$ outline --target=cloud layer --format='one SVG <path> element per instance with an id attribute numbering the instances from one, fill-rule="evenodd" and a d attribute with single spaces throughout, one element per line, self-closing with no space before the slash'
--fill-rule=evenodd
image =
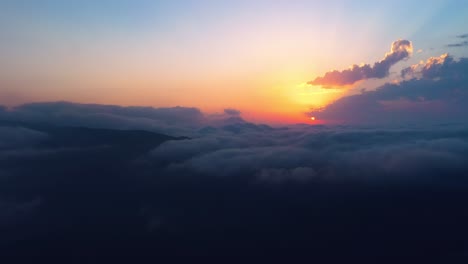
<path id="1" fill-rule="evenodd" d="M 413 47 L 411 42 L 407 40 L 398 40 L 392 43 L 390 52 L 385 54 L 384 59 L 373 64 L 373 66 L 369 64 L 359 65 L 352 65 L 349 69 L 341 71 L 336 70 L 325 73 L 325 75 L 317 78 L 308 83 L 312 85 L 320 85 L 324 87 L 332 87 L 350 85 L 362 80 L 374 78 L 382 79 L 388 76 L 391 67 L 398 62 L 409 57 L 413 51 Z"/>
<path id="2" fill-rule="evenodd" d="M 255 180 L 270 181 L 313 181 L 317 180 L 334 181 L 354 181 L 373 182 L 400 181 L 409 182 L 429 180 L 434 180 L 431 171 L 435 168 L 446 170 L 446 175 L 457 174 L 466 170 L 463 162 L 468 162 L 464 156 L 468 150 L 467 131 L 463 128 L 455 128 L 433 127 L 429 130 L 421 129 L 387 129 L 373 130 L 346 128 L 301 128 L 297 127 L 286 130 L 276 130 L 265 133 L 245 133 L 241 135 L 223 136 L 166 142 L 151 152 L 150 159 L 167 165 L 167 174 L 182 174 L 211 175 L 217 177 L 236 177 L 240 175 L 248 176 Z"/>
<path id="3" fill-rule="evenodd" d="M 34 103 L 26 104 L 9 109 L 0 107 L 0 121 L 22 122 L 33 123 L 43 123 L 64 126 L 82 126 L 94 128 L 121 129 L 136 129 L 153 131 L 167 134 L 175 136 L 190 136 L 196 133 L 200 130 L 207 132 L 215 126 L 219 128 L 232 129 L 242 129 L 246 128 L 243 124 L 247 122 L 241 118 L 239 110 L 226 108 L 224 112 L 216 114 L 204 114 L 198 108 L 188 107 L 174 107 L 164 108 L 142 107 L 126 107 L 113 105 L 82 104 L 67 102 L 48 102 L 46 103 Z M 252 124 L 251 129 L 256 127 Z"/>
<path id="4" fill-rule="evenodd" d="M 396 253 L 432 259 L 426 248 L 436 246 L 435 256 L 458 256 L 465 253 L 464 248 L 455 251 L 457 243 L 468 235 L 466 209 L 468 182 L 468 127 L 463 125 L 387 127 L 329 126 L 292 125 L 280 128 L 245 122 L 237 111 L 227 111 L 214 116 L 202 115 L 200 123 L 166 123 L 157 108 L 136 112 L 134 108 L 50 103 L 23 107 L 6 111 L 0 124 L 0 136 L 10 143 L 0 150 L 0 255 L 21 257 L 62 254 L 66 255 L 105 256 L 118 262 L 122 256 L 176 257 L 246 255 L 274 261 L 278 255 L 297 256 L 329 261 L 331 256 L 340 264 L 356 254 L 370 257 L 375 263 L 376 256 L 390 256 Z M 190 132 L 191 138 L 172 138 L 149 132 L 129 130 L 129 123 L 140 128 L 147 126 L 159 132 L 158 124 L 164 124 L 162 128 Z M 78 124 L 82 126 L 111 126 L 119 130 L 106 130 L 60 126 Z M 174 112 L 186 114 L 184 109 L 163 110 L 175 119 Z"/>

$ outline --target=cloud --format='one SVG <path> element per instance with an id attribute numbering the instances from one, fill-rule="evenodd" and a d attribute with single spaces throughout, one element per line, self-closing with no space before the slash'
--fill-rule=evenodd
<path id="1" fill-rule="evenodd" d="M 0 126 L 0 150 L 7 149 L 23 147 L 30 147 L 35 144 L 47 138 L 47 134 L 39 131 L 32 130 L 27 128 L 19 127 L 14 127 Z"/>
<path id="2" fill-rule="evenodd" d="M 307 149 L 283 146 L 277 146 L 273 147 L 248 148 L 238 149 L 223 149 L 203 155 L 197 156 L 188 161 L 186 165 L 196 173 L 206 174 L 216 176 L 220 176 L 255 175 L 265 169 L 272 169 L 276 168 L 289 170 L 301 167 L 310 156 L 311 153 Z M 220 172 L 219 168 L 223 168 Z"/>
<path id="3" fill-rule="evenodd" d="M 406 40 L 398 40 L 392 43 L 390 52 L 385 55 L 384 59 L 377 62 L 372 66 L 369 64 L 351 66 L 350 69 L 339 71 L 336 70 L 328 72 L 323 77 L 318 77 L 308 83 L 312 85 L 320 85 L 325 87 L 329 87 L 350 85 L 362 80 L 374 78 L 382 79 L 388 76 L 391 67 L 398 62 L 409 57 L 412 53 L 413 49 L 411 41 Z"/>
<path id="4" fill-rule="evenodd" d="M 309 181 L 316 176 L 316 172 L 313 168 L 303 167 L 298 167 L 293 169 L 262 169 L 257 176 L 261 181 L 265 181 L 270 183 L 274 183 L 281 184 L 287 182 L 305 182 Z"/>
<path id="5" fill-rule="evenodd" d="M 203 119 L 203 115 L 199 109 L 195 108 L 181 107 L 163 108 L 141 107 L 126 107 L 111 105 L 83 104 L 64 102 L 53 102 L 49 103 L 35 103 L 27 104 L 14 108 L 12 112 L 17 119 L 28 121 L 36 119 L 42 121 L 51 120 L 49 122 L 72 125 L 80 125 L 85 121 L 90 121 L 94 118 L 98 121 L 106 121 L 102 124 L 110 127 L 125 124 L 124 120 L 134 120 L 142 122 L 149 121 L 159 122 L 168 125 L 182 123 L 189 125 L 199 122 Z"/>
<path id="6" fill-rule="evenodd" d="M 177 140 L 168 138 L 161 144 L 152 144 L 152 139 L 137 144 L 129 139 L 149 134 L 137 131 L 105 130 L 105 139 L 98 132 L 85 135 L 83 128 L 64 128 L 68 133 L 52 133 L 62 128 L 51 126 L 67 124 L 62 118 L 66 116 L 78 118 L 69 123 L 96 124 L 93 120 L 64 114 L 77 106 L 54 109 L 47 105 L 48 113 L 38 107 L 39 118 L 31 118 L 32 112 L 27 115 L 35 124 L 25 122 L 25 116 L 9 111 L 10 124 L 21 121 L 22 127 L 8 126 L 0 138 L 15 134 L 36 135 L 36 130 L 51 128 L 46 141 L 22 140 L 3 151 L 9 158 L 0 160 L 0 254 L 29 256 L 40 248 L 41 254 L 55 254 L 59 247 L 64 254 L 103 255 L 147 256 L 205 254 L 260 254 L 280 251 L 293 255 L 301 248 L 308 254 L 326 252 L 327 260 L 336 250 L 368 253 L 374 243 L 384 244 L 388 236 L 415 238 L 402 247 L 400 242 L 384 248 L 391 254 L 399 251 L 399 246 L 426 256 L 429 245 L 441 248 L 448 243 L 464 239 L 467 216 L 459 214 L 466 208 L 468 181 L 468 127 L 463 125 L 440 125 L 394 127 L 322 126 L 295 125 L 279 128 L 245 122 L 214 126 L 210 133 L 199 133 L 200 125 L 173 124 L 173 130 L 190 132 L 194 137 Z M 118 128 L 128 127 L 129 121 L 142 119 L 142 113 L 131 115 L 125 107 L 107 113 L 120 117 L 110 124 Z M 89 116 L 103 112 L 101 107 L 94 106 L 83 110 Z M 433 235 L 438 232 L 446 234 L 446 227 L 453 228 L 453 235 L 446 239 Z M 34 154 L 10 155 L 15 149 L 22 153 L 25 145 Z M 353 248 L 338 242 L 353 236 Z M 92 138 L 89 144 L 73 144 L 79 138 Z M 436 228 L 427 238 L 419 235 L 427 233 L 427 225 Z M 212 117 L 205 114 L 203 119 L 212 125 Z M 442 253 L 453 254 L 453 246 Z M 111 145 L 108 138 L 120 139 Z M 63 149 L 64 145 L 73 145 L 74 149 Z M 414 79 L 431 83 L 432 79 Z"/>
<path id="7" fill-rule="evenodd" d="M 399 83 L 388 83 L 372 91 L 368 91 L 338 99 L 321 111 L 312 111 L 310 114 L 319 118 L 331 121 L 358 124 L 413 124 L 452 122 L 464 122 L 468 104 L 468 59 L 464 58 L 456 60 L 447 54 L 443 54 L 439 57 L 432 57 L 425 62 L 403 69 L 401 74 L 406 80 Z"/>
<path id="8" fill-rule="evenodd" d="M 235 109 L 229 108 L 228 109 L 224 109 L 224 113 L 228 115 L 237 116 L 238 116 L 242 113 L 240 111 Z"/>
<path id="9" fill-rule="evenodd" d="M 174 107 L 164 108 L 142 107 L 132 106 L 128 107 L 112 105 L 83 104 L 67 102 L 47 102 L 45 103 L 32 103 L 23 105 L 9 109 L 4 108 L 4 112 L 0 107 L 0 121 L 15 122 L 42 123 L 60 126 L 80 126 L 94 128 L 131 130 L 146 130 L 166 134 L 173 136 L 187 136 L 192 137 L 201 134 L 206 134 L 218 130 L 228 133 L 238 133 L 242 130 L 258 130 L 271 129 L 266 125 L 250 123 L 243 119 L 240 111 L 235 109 L 229 108 L 225 109 L 222 113 L 208 114 L 201 112 L 198 108 L 188 107 Z"/>
<path id="10" fill-rule="evenodd" d="M 463 42 L 448 44 L 447 47 L 464 47 L 468 46 L 468 41 L 461 41 Z"/>
<path id="11" fill-rule="evenodd" d="M 465 72 L 468 67 L 468 58 L 460 58 L 457 62 L 453 57 L 446 53 L 438 57 L 431 57 L 425 62 L 422 61 L 418 64 L 413 65 L 402 70 L 401 75 L 403 78 L 408 77 L 429 79 L 462 80 L 468 81 L 468 76 Z"/>
<path id="12" fill-rule="evenodd" d="M 448 67 L 448 65 L 453 63 L 454 59 L 447 53 L 437 57 L 430 57 L 425 64 L 423 60 L 418 64 L 413 65 L 409 67 L 405 68 L 401 71 L 401 76 L 404 78 L 408 76 L 415 77 L 425 78 L 429 79 L 434 78 L 441 77 L 441 72 L 440 72 L 443 67 Z"/>
<path id="13" fill-rule="evenodd" d="M 164 161 L 165 173 L 169 175 L 190 175 L 218 177 L 235 177 L 247 178 L 261 183 L 312 182 L 340 182 L 344 181 L 371 182 L 419 182 L 447 180 L 451 178 L 441 179 L 442 175 L 460 175 L 466 172 L 468 168 L 464 165 L 467 161 L 468 145 L 468 131 L 465 126 L 443 127 L 429 126 L 425 128 L 374 129 L 344 128 L 335 127 L 331 128 L 292 127 L 287 130 L 274 130 L 267 133 L 256 134 L 246 133 L 223 139 L 210 137 L 197 139 L 167 142 L 154 149 L 148 157 L 150 164 Z"/>
<path id="14" fill-rule="evenodd" d="M 463 39 L 465 39 L 468 38 L 468 34 L 464 34 L 460 35 L 455 36 L 457 37 L 455 38 L 460 39 L 462 40 L 461 42 L 453 43 L 446 45 L 448 47 L 464 47 L 468 46 L 468 41 Z"/>
<path id="15" fill-rule="evenodd" d="M 181 142 L 173 141 L 169 141 L 164 143 L 159 147 L 151 151 L 150 155 L 157 161 L 171 163 L 183 161 L 195 156 L 211 152 L 222 149 L 230 148 L 243 147 L 241 146 L 247 147 L 252 144 L 248 140 L 237 137 L 217 135 L 217 134 L 208 136 L 180 141 Z"/>
<path id="16" fill-rule="evenodd" d="M 240 112 L 234 109 L 227 109 L 222 115 L 215 118 L 209 115 L 206 115 L 196 108 L 186 107 L 157 108 L 149 107 L 127 107 L 112 105 L 82 104 L 67 102 L 51 102 L 49 103 L 32 103 L 23 105 L 7 110 L 0 109 L 0 121 L 6 121 L 10 120 L 24 122 L 45 123 L 63 126 L 82 126 L 96 128 L 121 129 L 135 129 L 148 130 L 178 136 L 189 136 L 196 130 L 208 125 L 230 119 L 232 124 L 234 121 L 245 123 L 240 116 Z"/>

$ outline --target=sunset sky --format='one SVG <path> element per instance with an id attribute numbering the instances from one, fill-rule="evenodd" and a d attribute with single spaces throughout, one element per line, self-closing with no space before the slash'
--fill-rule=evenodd
<path id="1" fill-rule="evenodd" d="M 466 41 L 468 9 L 467 1 L 343 1 L 242 1 L 182 1 L 84 0 L 80 1 L 24 0 L 12 1 L 6 0 L 0 2 L 0 104 L 14 106 L 29 102 L 62 101 L 89 103 L 165 107 L 181 106 L 196 107 L 207 113 L 219 112 L 226 108 L 239 109 L 248 120 L 272 123 L 308 122 L 307 114 L 311 109 L 324 107 L 339 98 L 360 92 L 364 88 L 372 90 L 385 83 L 401 81 L 400 70 L 422 61 L 448 53 L 455 58 L 468 56 Z M 384 59 L 391 51 L 392 43 L 398 40 L 409 40 L 412 52 L 396 60 L 384 77 L 365 77 L 343 86 L 320 85 L 317 78 L 332 70 L 343 71 L 351 65 L 373 64 Z"/>

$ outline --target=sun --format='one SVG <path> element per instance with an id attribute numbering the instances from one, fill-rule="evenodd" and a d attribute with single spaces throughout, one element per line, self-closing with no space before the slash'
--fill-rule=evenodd
<path id="1" fill-rule="evenodd" d="M 315 121 L 317 119 L 313 116 L 309 118 L 311 119 L 309 120 Z"/>

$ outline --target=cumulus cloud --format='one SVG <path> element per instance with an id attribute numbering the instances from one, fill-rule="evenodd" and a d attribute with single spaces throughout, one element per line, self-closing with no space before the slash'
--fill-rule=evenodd
<path id="1" fill-rule="evenodd" d="M 398 40 L 392 43 L 390 52 L 385 54 L 385 58 L 371 65 L 370 64 L 358 65 L 352 65 L 349 69 L 341 71 L 336 70 L 328 72 L 323 77 L 318 77 L 308 83 L 312 85 L 320 85 L 324 87 L 331 87 L 349 85 L 353 84 L 359 81 L 374 78 L 382 79 L 388 76 L 392 66 L 398 62 L 409 57 L 413 51 L 413 47 L 411 42 L 407 40 Z"/>
<path id="2" fill-rule="evenodd" d="M 403 78 L 410 77 L 414 78 L 437 79 L 447 79 L 458 80 L 462 79 L 467 80 L 468 78 L 467 74 L 465 72 L 468 67 L 468 58 L 461 58 L 457 61 L 447 53 L 437 57 L 433 57 L 429 58 L 426 62 L 422 61 L 418 64 L 413 65 L 402 70 L 401 75 Z"/>
<path id="3" fill-rule="evenodd" d="M 334 121 L 348 123 L 387 124 L 418 123 L 465 122 L 468 102 L 468 59 L 464 58 L 457 60 L 447 54 L 443 54 L 439 57 L 432 57 L 425 61 L 402 70 L 402 76 L 407 79 L 399 83 L 388 83 L 372 91 L 366 91 L 359 94 L 344 97 L 337 100 L 320 111 L 312 111 L 310 114 L 319 118 Z"/>

